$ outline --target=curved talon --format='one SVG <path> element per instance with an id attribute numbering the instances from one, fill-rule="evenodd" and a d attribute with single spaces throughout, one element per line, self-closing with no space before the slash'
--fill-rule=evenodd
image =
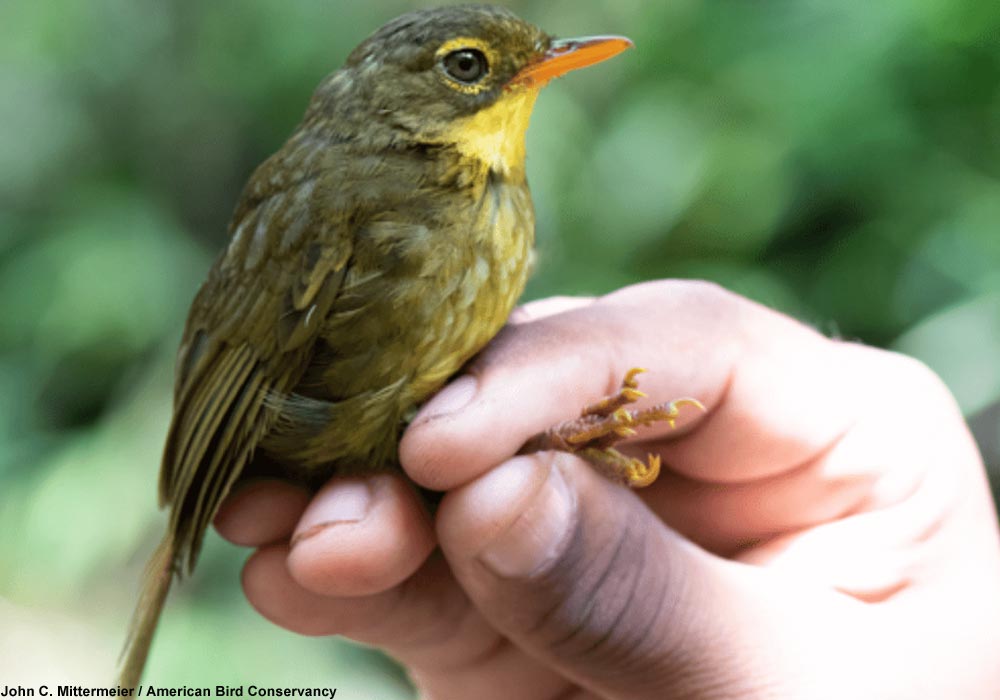
<path id="1" fill-rule="evenodd" d="M 658 455 L 648 454 L 648 464 L 636 459 L 631 460 L 631 465 L 630 472 L 627 476 L 628 486 L 632 488 L 643 488 L 655 482 L 659 475 L 661 468 L 661 460 Z"/>
<path id="2" fill-rule="evenodd" d="M 670 416 L 666 419 L 671 429 L 675 428 L 675 420 L 680 414 L 680 408 L 684 406 L 692 406 L 697 408 L 703 412 L 707 412 L 707 410 L 701 402 L 696 399 L 688 397 L 684 397 L 670 402 Z"/>
<path id="3" fill-rule="evenodd" d="M 648 394 L 638 389 L 637 376 L 647 370 L 635 366 L 627 372 L 618 392 L 584 408 L 579 418 L 565 422 L 529 440 L 521 450 L 529 452 L 552 448 L 580 455 L 606 477 L 634 488 L 642 488 L 654 483 L 661 471 L 660 456 L 649 454 L 646 461 L 628 457 L 613 448 L 616 443 L 637 434 L 635 427 L 664 421 L 673 429 L 683 407 L 692 406 L 705 411 L 704 405 L 694 398 L 686 397 L 639 410 L 625 408 Z"/>
<path id="4" fill-rule="evenodd" d="M 635 388 L 627 387 L 620 390 L 620 395 L 629 402 L 634 402 L 641 398 L 647 397 L 647 394 Z"/>
<path id="5" fill-rule="evenodd" d="M 647 371 L 645 368 L 637 367 L 632 367 L 626 374 L 622 382 L 622 387 L 633 388 L 637 388 L 638 383 L 635 379 L 636 376 Z"/>
<path id="6" fill-rule="evenodd" d="M 684 398 L 677 399 L 670 402 L 671 407 L 678 409 L 683 406 L 689 405 L 695 407 L 704 412 L 708 412 L 703 404 L 698 400 L 690 397 L 682 397 Z"/>

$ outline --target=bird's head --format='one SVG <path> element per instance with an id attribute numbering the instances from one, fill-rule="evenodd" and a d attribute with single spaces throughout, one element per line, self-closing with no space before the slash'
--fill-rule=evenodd
<path id="1" fill-rule="evenodd" d="M 343 69 L 329 78 L 318 95 L 354 123 L 365 119 L 391 127 L 402 141 L 449 147 L 501 174 L 523 174 L 525 133 L 537 93 L 548 81 L 567 72 L 608 58 L 633 45 L 623 37 L 592 37 L 559 41 L 504 8 L 480 5 L 446 7 L 413 12 L 393 20 L 375 32 L 351 53 Z M 343 109 L 345 101 L 353 113 L 345 115 Z"/>

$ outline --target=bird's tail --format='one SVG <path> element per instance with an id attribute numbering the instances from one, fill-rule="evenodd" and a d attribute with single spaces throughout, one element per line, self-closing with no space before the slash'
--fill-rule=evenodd
<path id="1" fill-rule="evenodd" d="M 172 533 L 168 532 L 158 546 L 148 563 L 144 574 L 141 592 L 131 620 L 127 637 L 119 661 L 119 671 L 118 684 L 123 687 L 133 689 L 139 684 L 159 619 L 173 578 L 176 558 L 175 539 Z"/>

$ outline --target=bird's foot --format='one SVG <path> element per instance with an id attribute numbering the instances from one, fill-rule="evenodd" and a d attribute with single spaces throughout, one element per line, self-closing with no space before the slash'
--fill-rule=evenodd
<path id="1" fill-rule="evenodd" d="M 689 405 L 704 410 L 703 404 L 692 398 L 682 398 L 640 410 L 630 409 L 626 407 L 647 395 L 638 389 L 636 376 L 645 370 L 634 367 L 626 373 L 618 392 L 586 407 L 578 418 L 565 421 L 530 439 L 520 451 L 526 453 L 547 450 L 557 450 L 575 454 L 586 460 L 600 473 L 606 477 L 634 488 L 644 487 L 654 482 L 660 471 L 660 457 L 649 453 L 646 461 L 626 456 L 612 446 L 635 435 L 635 427 L 664 421 L 673 428 L 683 406 Z"/>

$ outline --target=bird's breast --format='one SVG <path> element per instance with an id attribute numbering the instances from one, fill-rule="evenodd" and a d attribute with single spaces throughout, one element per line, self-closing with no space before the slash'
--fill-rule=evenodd
<path id="1" fill-rule="evenodd" d="M 344 288 L 323 334 L 333 360 L 324 372 L 331 394 L 346 396 L 397 384 L 403 387 L 400 403 L 414 404 L 426 399 L 499 331 L 523 291 L 530 268 L 534 234 L 534 214 L 527 186 L 489 177 L 475 197 L 457 195 L 444 197 L 433 202 L 444 215 L 424 217 L 422 224 L 388 220 L 371 222 L 357 238 L 355 259 L 344 282 Z"/>
<path id="2" fill-rule="evenodd" d="M 473 219 L 467 251 L 455 253 L 457 268 L 453 277 L 442 285 L 448 292 L 441 296 L 438 307 L 421 339 L 422 344 L 428 351 L 413 384 L 418 393 L 428 393 L 435 390 L 466 361 L 483 347 L 500 330 L 523 291 L 530 271 L 534 234 L 534 219 L 530 197 L 526 187 L 491 181 L 481 207 Z"/>

